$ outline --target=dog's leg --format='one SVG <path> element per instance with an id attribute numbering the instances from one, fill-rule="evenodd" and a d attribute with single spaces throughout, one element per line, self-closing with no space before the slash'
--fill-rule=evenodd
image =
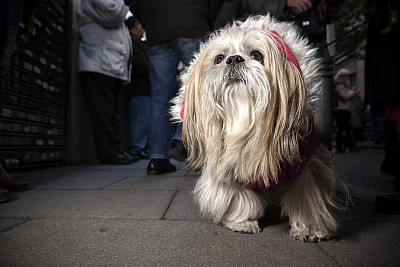
<path id="1" fill-rule="evenodd" d="M 328 239 L 334 235 L 337 229 L 337 223 L 331 212 L 332 208 L 336 206 L 332 199 L 332 195 L 334 186 L 334 176 L 330 164 L 330 153 L 326 148 L 319 145 L 315 150 L 313 155 L 297 181 L 290 184 L 287 190 L 284 194 L 281 200 L 282 214 L 289 216 L 289 221 L 291 228 L 290 235 L 297 239 L 310 242 L 317 242 L 324 239 Z"/>
<path id="2" fill-rule="evenodd" d="M 261 231 L 258 225 L 258 219 L 263 216 L 264 210 L 266 206 L 266 202 L 262 195 L 255 191 L 234 182 L 231 183 L 227 182 L 216 181 L 215 177 L 208 176 L 206 171 L 204 172 L 197 182 L 195 188 L 194 194 L 203 214 L 213 219 L 214 222 L 221 223 L 228 228 L 238 232 L 253 233 L 257 233 Z"/>
<path id="3" fill-rule="evenodd" d="M 266 201 L 264 197 L 259 193 L 245 186 L 239 185 L 235 185 L 237 190 L 232 199 L 228 209 L 225 214 L 222 222 L 226 227 L 238 232 L 247 233 L 259 233 L 260 229 L 258 225 L 258 219 L 263 216 L 266 205 Z"/>

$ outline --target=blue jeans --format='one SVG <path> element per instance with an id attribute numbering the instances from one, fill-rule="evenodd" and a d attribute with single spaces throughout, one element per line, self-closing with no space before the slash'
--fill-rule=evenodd
<path id="1" fill-rule="evenodd" d="M 11 56 L 13 51 L 20 22 L 22 18 L 24 7 L 24 0 L 0 0 L 0 35 L 1 39 L 0 44 L 0 108 L 1 106 L 3 97 L 3 93 L 5 86 L 5 77 L 11 60 Z"/>
<path id="2" fill-rule="evenodd" d="M 128 128 L 131 139 L 131 143 L 128 148 L 130 154 L 135 155 L 145 149 L 147 144 L 148 136 L 150 113 L 150 96 L 133 96 L 129 99 L 125 99 L 124 92 L 121 95 L 122 112 L 121 119 L 121 129 L 125 132 Z"/>
<path id="3" fill-rule="evenodd" d="M 193 57 L 194 53 L 198 51 L 201 39 L 179 38 L 168 42 L 156 45 L 148 49 L 148 53 L 150 64 L 151 98 L 151 110 L 148 146 L 149 144 L 150 158 L 168 159 L 167 151 L 171 148 L 172 126 L 169 113 L 170 105 L 170 101 L 176 92 L 176 83 L 177 67 L 180 60 L 187 66 Z"/>
<path id="4" fill-rule="evenodd" d="M 176 125 L 176 128 L 173 136 L 173 140 L 178 140 L 182 141 L 183 137 L 182 139 L 182 130 L 183 124 L 184 123 L 180 122 Z"/>

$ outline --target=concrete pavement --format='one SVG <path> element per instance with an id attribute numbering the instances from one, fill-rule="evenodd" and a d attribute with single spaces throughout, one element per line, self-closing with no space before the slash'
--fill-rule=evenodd
<path id="1" fill-rule="evenodd" d="M 383 147 L 367 146 L 353 153 L 335 155 L 335 163 L 340 176 L 346 176 L 354 201 L 345 212 L 337 212 L 342 223 L 336 239 L 315 244 L 293 240 L 289 235 L 288 220 L 279 220 L 279 210 L 271 207 L 267 212 L 269 216 L 261 220 L 262 232 L 255 235 L 234 233 L 201 217 L 191 195 L 197 174 L 189 170 L 181 163 L 174 162 L 178 167 L 178 172 L 159 176 L 147 176 L 145 172 L 148 161 L 144 160 L 125 166 L 118 166 L 93 164 L 65 167 L 54 167 L 22 173 L 21 177 L 30 181 L 31 190 L 12 194 L 10 201 L 0 205 L 0 266 L 400 266 L 400 215 L 378 213 L 371 204 L 377 194 L 395 192 L 392 185 L 379 179 L 379 167 L 383 154 Z M 337 199 L 341 200 L 343 196 L 339 191 Z"/>

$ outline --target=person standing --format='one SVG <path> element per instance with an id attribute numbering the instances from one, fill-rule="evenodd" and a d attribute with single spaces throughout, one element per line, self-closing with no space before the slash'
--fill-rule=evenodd
<path id="1" fill-rule="evenodd" d="M 350 71 L 346 69 L 340 69 L 335 76 L 335 87 L 338 97 L 338 105 L 333 111 L 333 116 L 336 122 L 338 130 L 337 137 L 337 152 L 341 153 L 345 153 L 345 147 L 348 147 L 350 151 L 354 150 L 354 145 L 353 134 L 351 125 L 350 100 L 359 95 L 359 91 L 356 87 L 348 88 L 347 84 L 349 80 Z"/>
<path id="2" fill-rule="evenodd" d="M 350 103 L 351 111 L 351 123 L 353 134 L 353 138 L 355 145 L 357 142 L 362 143 L 364 140 L 364 135 L 365 113 L 364 102 L 360 95 L 357 95 L 352 99 Z"/>
<path id="3" fill-rule="evenodd" d="M 380 168 L 382 174 L 388 175 L 393 177 L 393 184 L 397 194 L 387 195 L 380 195 L 376 197 L 374 204 L 382 210 L 394 213 L 400 214 L 400 91 L 399 78 L 400 68 L 399 64 L 400 58 L 400 53 L 398 48 L 400 45 L 400 25 L 399 20 L 400 0 L 368 0 L 367 4 L 370 13 L 366 15 L 369 20 L 369 24 L 367 36 L 366 53 L 365 79 L 366 85 L 366 101 L 371 107 L 372 116 L 384 116 L 387 141 L 385 149 L 385 154 L 382 160 Z"/>
<path id="4" fill-rule="evenodd" d="M 29 10 L 36 4 L 32 2 L 32 6 L 27 8 L 25 5 L 25 0 L 2 0 L 0 3 L 0 35 L 2 39 L 0 43 L 0 111 L 1 113 L 2 100 L 4 91 L 6 84 L 6 73 L 9 67 L 11 60 L 11 56 L 13 52 L 18 30 L 24 11 Z M 27 190 L 30 184 L 26 181 L 18 181 L 9 175 L 0 163 L 0 203 L 7 201 L 9 196 L 8 191 L 18 191 Z"/>
<path id="5" fill-rule="evenodd" d="M 127 19 L 126 24 L 128 26 L 131 37 L 133 50 L 131 78 L 131 82 L 124 86 L 122 97 L 123 103 L 125 102 L 127 116 L 127 127 L 129 131 L 131 143 L 128 147 L 128 153 L 136 159 L 145 159 L 149 157 L 145 150 L 146 150 L 148 136 L 148 132 L 150 120 L 150 93 L 151 91 L 149 69 L 149 63 L 146 46 L 141 40 L 144 33 L 144 29 L 138 20 L 133 15 Z"/>
<path id="6" fill-rule="evenodd" d="M 212 24 L 215 19 L 219 9 L 223 1 L 193 0 L 166 1 L 162 0 L 132 0 L 126 2 L 129 4 L 131 11 L 138 19 L 146 30 L 148 53 L 150 64 L 151 98 L 151 111 L 148 143 L 150 154 L 150 161 L 147 167 L 147 174 L 152 175 L 156 175 L 176 171 L 176 167 L 169 162 L 168 150 L 171 148 L 172 136 L 172 126 L 169 115 L 170 101 L 176 92 L 176 74 L 179 61 L 182 61 L 184 65 L 188 65 L 194 54 L 198 50 L 201 41 L 212 28 Z"/>
<path id="7" fill-rule="evenodd" d="M 95 147 L 97 156 L 101 163 L 110 164 L 129 164 L 134 160 L 130 155 L 123 153 L 121 141 L 120 119 L 121 113 L 121 94 L 124 82 L 129 82 L 130 78 L 131 41 L 128 30 L 124 23 L 129 7 L 125 5 L 123 0 L 82 0 L 78 7 L 78 15 L 80 19 L 80 29 L 81 39 L 79 47 L 78 70 L 83 88 L 83 92 L 87 102 L 92 123 Z"/>

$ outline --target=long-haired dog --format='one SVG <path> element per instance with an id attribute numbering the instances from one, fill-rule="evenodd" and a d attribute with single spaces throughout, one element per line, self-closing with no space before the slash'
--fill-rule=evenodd
<path id="1" fill-rule="evenodd" d="M 172 102 L 171 114 L 175 121 L 183 121 L 183 132 L 189 156 L 187 162 L 192 168 L 201 169 L 201 175 L 196 183 L 194 194 L 203 214 L 237 232 L 259 233 L 258 219 L 264 216 L 267 200 L 263 197 L 264 192 L 270 193 L 281 206 L 282 215 L 288 215 L 291 228 L 290 235 L 301 240 L 314 242 L 329 238 L 334 235 L 337 229 L 337 223 L 331 211 L 335 204 L 332 199 L 334 184 L 334 174 L 330 165 L 330 152 L 319 141 L 319 135 L 313 128 L 313 113 L 316 108 L 316 102 L 321 92 L 321 79 L 319 71 L 321 60 L 316 57 L 317 50 L 308 45 L 308 41 L 301 36 L 297 28 L 289 23 L 279 22 L 268 15 L 251 17 L 241 24 L 235 23 L 212 34 L 201 47 L 195 58 L 181 78 L 183 85 L 178 95 Z"/>

